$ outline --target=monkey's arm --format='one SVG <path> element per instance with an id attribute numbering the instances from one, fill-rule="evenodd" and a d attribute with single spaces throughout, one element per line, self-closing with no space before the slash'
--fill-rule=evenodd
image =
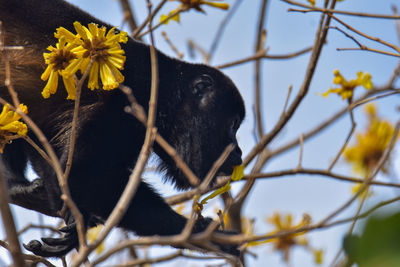
<path id="1" fill-rule="evenodd" d="M 47 192 L 42 179 L 39 178 L 27 184 L 14 184 L 10 186 L 8 190 L 10 203 L 17 205 L 24 208 L 36 211 L 49 216 L 55 217 L 59 216 L 56 209 L 55 211 L 50 205 L 46 205 L 49 203 Z"/>
<path id="2" fill-rule="evenodd" d="M 181 233 L 187 221 L 185 217 L 175 212 L 150 186 L 142 181 L 139 186 L 132 202 L 128 208 L 119 225 L 123 228 L 133 230 L 139 235 L 144 236 L 159 235 L 163 236 L 172 235 L 176 235 Z M 28 244 L 24 247 L 37 255 L 47 257 L 58 257 L 64 255 L 74 248 L 78 248 L 78 241 L 76 228 L 76 224 L 71 215 L 66 221 L 67 225 L 61 230 L 67 234 L 60 238 L 42 238 L 43 243 L 37 240 L 33 240 Z M 213 220 L 209 218 L 199 218 L 196 222 L 192 232 L 196 233 L 204 231 Z M 234 245 L 215 244 L 224 252 L 234 255 L 239 255 L 240 253 Z M 90 225 L 94 225 L 92 221 Z"/>
<path id="3" fill-rule="evenodd" d="M 13 142 L 5 147 L 4 152 L 0 157 L 0 171 L 3 178 L 7 183 L 9 199 L 10 203 L 51 216 L 58 216 L 57 211 L 51 207 L 46 188 L 42 179 L 36 179 L 31 182 L 25 177 L 25 172 L 28 160 L 24 150 L 26 145 L 24 140 L 14 140 Z"/>

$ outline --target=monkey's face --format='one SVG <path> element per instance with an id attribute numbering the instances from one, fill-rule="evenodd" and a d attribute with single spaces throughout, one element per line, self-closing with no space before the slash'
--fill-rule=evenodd
<path id="1" fill-rule="evenodd" d="M 176 112 L 174 116 L 174 120 L 167 125 L 166 138 L 175 148 L 177 152 L 199 178 L 204 179 L 216 160 L 220 157 L 222 153 L 228 145 L 233 144 L 236 146 L 216 173 L 218 174 L 231 175 L 233 167 L 242 163 L 242 152 L 237 142 L 236 135 L 238 129 L 244 117 L 245 113 L 243 101 L 237 89 L 230 79 L 219 71 L 210 67 L 202 65 L 190 65 L 191 69 L 187 73 L 183 73 L 182 80 L 185 81 L 184 86 L 178 85 L 181 93 L 180 98 L 180 102 L 176 107 Z M 186 178 L 173 162 L 167 160 L 166 172 L 168 177 L 173 180 L 178 188 L 187 188 L 189 184 Z"/>

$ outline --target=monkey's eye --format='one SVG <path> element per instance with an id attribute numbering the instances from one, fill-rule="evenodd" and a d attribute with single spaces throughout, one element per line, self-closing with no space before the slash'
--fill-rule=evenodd
<path id="1" fill-rule="evenodd" d="M 203 74 L 194 81 L 193 88 L 193 93 L 199 96 L 201 96 L 208 91 L 208 90 L 214 83 L 213 79 L 209 75 Z"/>

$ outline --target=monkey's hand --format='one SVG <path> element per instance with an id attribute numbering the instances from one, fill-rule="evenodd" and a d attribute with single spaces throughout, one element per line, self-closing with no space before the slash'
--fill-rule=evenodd
<path id="1" fill-rule="evenodd" d="M 74 222 L 58 230 L 66 234 L 62 237 L 58 238 L 41 238 L 42 242 L 35 240 L 30 241 L 27 245 L 23 244 L 24 247 L 36 255 L 44 257 L 61 257 L 65 255 L 74 248 L 77 248 L 79 244 L 77 232 L 76 227 L 76 223 Z"/>

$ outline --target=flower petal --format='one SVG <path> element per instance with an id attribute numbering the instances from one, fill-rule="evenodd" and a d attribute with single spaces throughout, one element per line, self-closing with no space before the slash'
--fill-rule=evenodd
<path id="1" fill-rule="evenodd" d="M 98 81 L 99 77 L 99 63 L 96 61 L 94 61 L 90 70 L 89 76 L 88 87 L 89 88 L 92 90 L 100 88 L 99 87 Z"/>
<path id="2" fill-rule="evenodd" d="M 73 76 L 71 76 L 67 77 L 63 76 L 63 82 L 66 90 L 68 94 L 67 99 L 74 100 L 75 100 L 76 95 L 76 91 L 75 80 Z"/>
<path id="3" fill-rule="evenodd" d="M 49 98 L 51 94 L 53 94 L 57 91 L 58 83 L 58 72 L 53 70 L 52 70 L 50 74 L 50 76 L 46 85 L 42 92 L 42 96 L 45 98 Z"/>

